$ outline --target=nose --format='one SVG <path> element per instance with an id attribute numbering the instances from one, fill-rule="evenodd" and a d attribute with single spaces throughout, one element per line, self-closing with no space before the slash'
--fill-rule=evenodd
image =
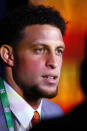
<path id="1" fill-rule="evenodd" d="M 57 56 L 53 54 L 49 54 L 49 55 L 46 62 L 46 66 L 51 69 L 54 69 L 58 67 L 58 60 Z"/>

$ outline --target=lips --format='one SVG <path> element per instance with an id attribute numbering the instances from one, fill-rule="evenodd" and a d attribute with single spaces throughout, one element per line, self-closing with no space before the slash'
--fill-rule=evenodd
<path id="1" fill-rule="evenodd" d="M 49 83 L 53 83 L 53 84 L 57 83 L 57 80 L 58 76 L 54 74 L 47 74 L 49 75 L 44 75 L 42 76 L 45 81 Z"/>
<path id="2" fill-rule="evenodd" d="M 51 79 L 56 79 L 58 77 L 54 75 L 45 75 L 41 77 Z"/>

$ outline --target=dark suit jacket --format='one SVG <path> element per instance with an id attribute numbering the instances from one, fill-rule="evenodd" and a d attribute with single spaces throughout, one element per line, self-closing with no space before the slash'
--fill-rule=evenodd
<path id="1" fill-rule="evenodd" d="M 62 116 L 63 114 L 63 112 L 60 107 L 56 104 L 50 101 L 43 99 L 42 102 L 42 109 L 41 109 L 43 116 L 43 120 L 47 120 L 52 118 Z M 8 131 L 7 124 L 6 126 L 6 122 L 3 110 L 1 102 L 1 99 L 0 102 L 0 131 Z"/>

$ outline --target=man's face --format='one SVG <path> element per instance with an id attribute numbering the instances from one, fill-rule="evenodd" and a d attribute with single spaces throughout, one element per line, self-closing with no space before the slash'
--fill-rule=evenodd
<path id="1" fill-rule="evenodd" d="M 33 95 L 38 95 L 40 97 L 48 97 L 48 98 L 56 96 L 57 92 L 59 78 L 60 76 L 60 72 L 62 64 L 62 54 L 65 48 L 63 40 L 62 35 L 59 29 L 53 26 L 44 24 L 45 25 L 36 25 L 28 26 L 23 30 L 24 35 L 23 39 L 19 42 L 19 45 L 17 49 L 15 63 L 14 70 L 14 79 L 18 85 L 22 88 L 24 93 L 27 93 L 27 95 L 33 94 L 31 95 L 35 96 Z"/>

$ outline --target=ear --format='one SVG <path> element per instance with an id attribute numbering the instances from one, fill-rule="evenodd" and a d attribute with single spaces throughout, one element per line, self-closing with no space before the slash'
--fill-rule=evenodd
<path id="1" fill-rule="evenodd" d="M 1 46 L 0 51 L 0 55 L 3 61 L 7 64 L 12 67 L 13 65 L 14 67 L 14 59 L 13 48 L 10 46 L 5 44 Z"/>

